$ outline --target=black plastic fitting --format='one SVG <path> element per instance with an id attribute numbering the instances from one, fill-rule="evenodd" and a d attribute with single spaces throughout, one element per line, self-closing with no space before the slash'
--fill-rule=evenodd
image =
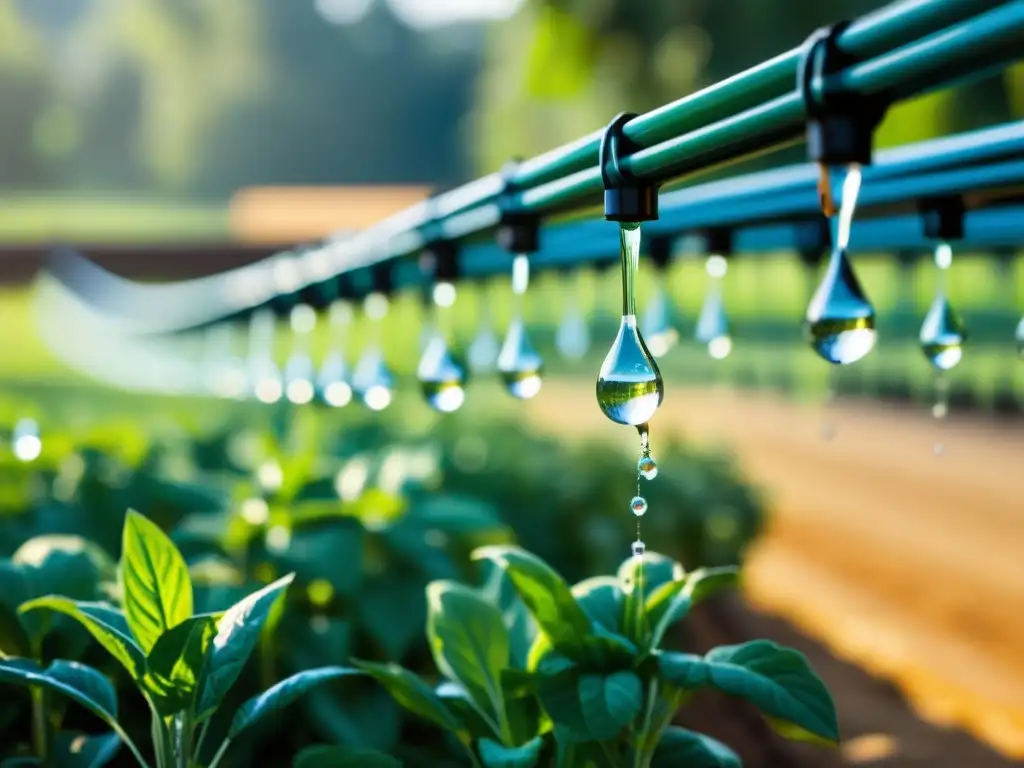
<path id="1" fill-rule="evenodd" d="M 801 95 L 807 116 L 806 137 L 808 157 L 811 161 L 825 165 L 871 164 L 874 132 L 889 105 L 880 98 L 864 96 L 853 92 L 826 87 L 828 77 L 855 63 L 857 59 L 839 47 L 838 38 L 851 22 L 843 21 L 831 26 L 820 28 L 810 35 L 805 43 L 802 57 L 797 69 L 797 90 Z M 821 82 L 822 93 L 816 95 L 815 88 Z"/>
<path id="2" fill-rule="evenodd" d="M 501 216 L 496 235 L 496 239 L 500 247 L 512 254 L 528 254 L 536 252 L 539 246 L 539 216 L 516 208 L 516 194 L 518 190 L 514 181 L 516 171 L 521 161 L 518 157 L 504 164 L 500 172 L 504 182 L 504 187 L 498 199 Z"/>
<path id="3" fill-rule="evenodd" d="M 599 148 L 599 163 L 604 190 L 605 217 L 607 221 L 628 222 L 650 221 L 658 219 L 658 185 L 640 180 L 624 171 L 621 161 L 623 157 L 636 151 L 638 147 L 626 137 L 623 127 L 637 115 L 630 113 L 622 113 L 612 120 L 605 129 Z"/>
<path id="4" fill-rule="evenodd" d="M 964 235 L 964 218 L 966 210 L 962 197 L 957 196 L 944 197 L 922 200 L 919 206 L 923 221 L 924 234 L 927 238 L 942 240 L 961 240 Z"/>

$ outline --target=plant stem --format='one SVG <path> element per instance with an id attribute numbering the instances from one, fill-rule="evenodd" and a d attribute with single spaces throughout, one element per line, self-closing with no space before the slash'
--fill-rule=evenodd
<path id="1" fill-rule="evenodd" d="M 150 768 L 148 762 L 144 759 L 136 746 L 132 741 L 124 730 L 116 722 L 111 724 L 113 729 L 132 753 L 142 768 Z"/>
<path id="2" fill-rule="evenodd" d="M 483 766 L 480 762 L 473 749 L 471 741 L 467 740 L 463 742 L 473 768 L 483 768 Z M 208 768 L 214 768 L 213 764 Z"/>
<path id="3" fill-rule="evenodd" d="M 191 718 L 185 713 L 179 713 L 174 719 L 176 741 L 175 748 L 178 768 L 189 768 L 191 748 L 191 744 L 193 736 L 193 724 Z"/>
<path id="4" fill-rule="evenodd" d="M 209 717 L 203 724 L 199 733 L 198 739 L 193 751 L 193 756 L 196 763 L 198 763 L 201 757 L 201 750 L 210 725 L 212 721 L 212 717 Z"/>
<path id="5" fill-rule="evenodd" d="M 654 708 L 657 696 L 657 681 L 652 679 L 648 686 L 648 693 L 642 727 L 637 735 L 634 747 L 634 768 L 643 768 L 650 761 L 645 757 L 648 749 L 647 740 Z"/>
<path id="6" fill-rule="evenodd" d="M 34 751 L 37 756 L 44 761 L 47 757 L 48 745 L 48 738 L 45 707 L 45 692 L 41 687 L 31 686 L 30 691 L 32 706 L 32 734 Z"/>
<path id="7" fill-rule="evenodd" d="M 209 768 L 216 768 L 231 742 L 231 738 L 226 738 L 222 743 L 208 767 Z"/>

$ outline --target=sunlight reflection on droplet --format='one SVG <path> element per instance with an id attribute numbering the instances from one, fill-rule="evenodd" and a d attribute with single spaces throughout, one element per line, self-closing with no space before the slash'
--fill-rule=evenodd
<path id="1" fill-rule="evenodd" d="M 731 337 L 723 336 L 712 340 L 708 344 L 708 353 L 712 358 L 720 360 L 726 358 L 731 353 L 732 347 Z"/>
<path id="2" fill-rule="evenodd" d="M 347 382 L 332 382 L 324 389 L 323 396 L 325 402 L 332 407 L 340 408 L 345 406 L 352 400 L 352 388 Z"/>
<path id="3" fill-rule="evenodd" d="M 305 379 L 297 379 L 289 382 L 286 389 L 286 395 L 288 400 L 294 404 L 301 405 L 311 402 L 315 393 L 313 383 Z"/>
<path id="4" fill-rule="evenodd" d="M 263 378 L 255 385 L 254 392 L 258 400 L 266 404 L 272 404 L 280 400 L 283 393 L 281 382 L 275 378 Z"/>
<path id="5" fill-rule="evenodd" d="M 270 512 L 268 504 L 263 499 L 254 497 L 246 499 L 241 503 L 240 512 L 243 518 L 250 524 L 256 526 L 263 525 L 268 521 Z"/>
<path id="6" fill-rule="evenodd" d="M 375 385 L 366 390 L 363 397 L 365 405 L 372 410 L 377 411 L 385 409 L 390 403 L 392 398 L 391 391 L 387 388 L 383 386 Z"/>

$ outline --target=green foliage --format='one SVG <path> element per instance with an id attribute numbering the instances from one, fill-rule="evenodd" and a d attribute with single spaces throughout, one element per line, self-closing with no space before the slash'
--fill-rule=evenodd
<path id="1" fill-rule="evenodd" d="M 839 739 L 834 704 L 824 686 L 799 653 L 764 640 L 717 648 L 702 656 L 667 650 L 663 645 L 672 626 L 686 617 L 693 603 L 735 583 L 736 569 L 702 569 L 687 574 L 679 563 L 656 553 L 624 562 L 617 577 L 595 577 L 571 587 L 543 560 L 513 546 L 488 546 L 473 554 L 500 567 L 539 629 L 525 668 L 514 665 L 508 652 L 511 620 L 477 591 L 442 581 L 428 585 L 428 633 L 446 694 L 443 699 L 422 678 L 399 666 L 357 663 L 357 668 L 379 680 L 404 708 L 455 734 L 476 763 L 488 766 L 582 765 L 590 761 L 603 766 L 738 766 L 739 760 L 731 750 L 706 736 L 669 725 L 677 708 L 695 692 L 710 687 L 753 703 L 784 736 L 834 743 Z M 541 717 L 512 724 L 510 701 L 531 700 Z"/>
<path id="2" fill-rule="evenodd" d="M 196 729 L 213 714 L 238 677 L 276 603 L 291 580 L 290 575 L 246 597 L 221 614 L 192 615 L 192 587 L 181 553 L 161 530 L 138 513 L 130 512 L 125 523 L 123 555 L 117 570 L 125 602 L 124 613 L 111 605 L 93 604 L 53 595 L 28 601 L 19 608 L 23 616 L 46 610 L 75 619 L 128 671 L 152 711 L 152 731 L 157 768 L 186 768 L 198 764 L 200 744 L 195 743 Z M 78 662 L 57 660 L 44 669 L 32 658 L 0 658 L 0 682 L 14 683 L 61 694 L 86 707 L 112 728 L 144 768 L 148 764 L 119 721 L 115 689 L 99 671 Z M 209 765 L 215 767 L 234 738 L 260 720 L 290 704 L 316 685 L 352 673 L 344 668 L 310 669 L 281 681 L 240 706 L 221 745 Z M 102 765 L 114 752 L 98 744 L 93 765 Z M 45 744 L 46 734 L 38 734 Z"/>

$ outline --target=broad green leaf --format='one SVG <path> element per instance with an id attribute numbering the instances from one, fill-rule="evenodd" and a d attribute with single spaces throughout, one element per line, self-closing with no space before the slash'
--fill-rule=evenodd
<path id="1" fill-rule="evenodd" d="M 116 733 L 99 734 L 101 735 L 62 731 L 56 734 L 51 745 L 50 764 L 62 768 L 101 768 L 114 759 L 122 744 L 120 736 Z"/>
<path id="2" fill-rule="evenodd" d="M 497 735 L 494 727 L 485 719 L 485 715 L 480 711 L 479 706 L 461 684 L 450 681 L 444 681 L 435 688 L 435 694 L 463 725 L 463 729 L 478 738 L 493 735 Z"/>
<path id="3" fill-rule="evenodd" d="M 624 595 L 621 624 L 623 633 L 637 644 L 646 645 L 649 628 L 645 603 L 648 598 L 662 586 L 684 578 L 684 573 L 681 565 L 670 558 L 657 553 L 646 553 L 642 559 L 631 558 L 623 562 L 617 572 L 617 580 Z"/>
<path id="4" fill-rule="evenodd" d="M 191 617 L 162 634 L 147 657 L 148 674 L 146 678 L 146 687 L 153 697 L 158 710 L 165 716 L 192 709 L 204 667 L 206 652 L 216 632 L 217 622 L 220 618 L 220 614 L 208 614 Z"/>
<path id="5" fill-rule="evenodd" d="M 682 766 L 689 768 L 743 768 L 739 756 L 725 745 L 710 737 L 676 726 L 670 725 L 663 731 L 651 762 L 651 768 L 676 768 Z"/>
<path id="6" fill-rule="evenodd" d="M 616 738 L 621 731 L 640 711 L 642 704 L 642 687 L 640 679 L 631 671 L 620 671 L 609 675 L 587 674 L 580 677 L 578 685 L 581 710 L 589 732 L 595 741 L 603 741 Z"/>
<path id="7" fill-rule="evenodd" d="M 168 536 L 155 524 L 133 510 L 129 510 L 125 520 L 120 568 L 120 576 L 126 616 L 133 635 L 144 652 L 149 654 L 160 635 L 191 616 L 193 611 L 193 591 L 186 563 Z"/>
<path id="8" fill-rule="evenodd" d="M 542 632 L 550 638 L 554 647 L 568 650 L 580 648 L 584 639 L 592 633 L 591 621 L 576 602 L 568 585 L 553 569 L 537 557 L 517 547 L 501 545 L 480 548 L 473 553 L 473 558 L 491 560 L 504 569 L 520 597 L 534 618 Z"/>
<path id="9" fill-rule="evenodd" d="M 509 637 L 499 609 L 486 601 L 478 591 L 451 581 L 434 581 L 427 586 L 428 617 L 427 633 L 436 666 L 443 675 L 462 684 L 480 708 L 496 720 L 502 710 L 501 671 L 509 665 Z"/>
<path id="10" fill-rule="evenodd" d="M 576 601 L 591 620 L 612 632 L 621 633 L 622 627 L 624 595 L 617 580 L 609 576 L 599 576 L 584 580 L 573 586 L 571 591 Z"/>
<path id="11" fill-rule="evenodd" d="M 253 725 L 262 718 L 278 712 L 293 702 L 309 690 L 330 680 L 358 673 L 354 670 L 340 667 L 324 667 L 298 673 L 279 682 L 267 690 L 243 703 L 234 717 L 227 738 L 235 738 L 240 732 Z"/>
<path id="12" fill-rule="evenodd" d="M 356 667 L 381 683 L 398 703 L 409 711 L 459 735 L 464 738 L 468 738 L 469 734 L 452 712 L 437 695 L 433 689 L 417 675 L 394 663 L 381 664 L 353 659 L 353 663 Z"/>
<path id="13" fill-rule="evenodd" d="M 537 736 L 526 743 L 516 747 L 508 747 L 487 738 L 481 739 L 478 743 L 478 751 L 482 762 L 488 768 L 535 768 L 543 743 L 541 736 Z"/>
<path id="14" fill-rule="evenodd" d="M 704 657 L 680 653 L 662 653 L 658 655 L 659 675 L 663 681 L 682 689 L 691 690 L 709 686 L 751 702 L 788 738 L 836 743 L 839 737 L 836 710 L 828 691 L 799 652 L 781 647 L 768 640 L 757 640 L 742 644 L 715 648 Z"/>
<path id="15" fill-rule="evenodd" d="M 21 568 L 27 575 L 32 586 L 32 596 L 55 594 L 79 600 L 93 600 L 106 598 L 116 579 L 116 566 L 104 550 L 95 544 L 79 536 L 58 534 L 48 534 L 31 538 L 19 547 L 12 557 L 11 563 Z"/>
<path id="16" fill-rule="evenodd" d="M 402 763 L 395 758 L 381 752 L 371 749 L 358 747 L 315 745 L 304 749 L 298 754 L 293 763 L 293 768 L 402 768 Z"/>
<path id="17" fill-rule="evenodd" d="M 129 632 L 125 617 L 114 607 L 103 603 L 87 602 L 78 602 L 59 596 L 46 596 L 24 603 L 19 610 L 22 614 L 38 610 L 48 610 L 65 615 L 79 622 L 129 673 L 134 680 L 140 681 L 144 680 L 146 669 L 146 657 Z"/>
<path id="18" fill-rule="evenodd" d="M 722 691 L 750 701 L 770 719 L 785 724 L 778 728 L 787 738 L 817 740 L 839 743 L 839 732 L 835 705 L 825 685 L 811 668 L 803 654 L 767 640 L 756 640 L 741 644 L 716 648 L 705 655 L 710 684 Z"/>
<path id="19" fill-rule="evenodd" d="M 100 673 L 91 667 L 71 661 L 56 661 L 44 669 L 29 659 L 0 659 L 0 682 L 36 686 L 65 695 L 92 712 L 113 727 L 117 728 L 117 703 L 115 690 L 110 682 Z"/>
<path id="20" fill-rule="evenodd" d="M 293 580 L 293 575 L 287 575 L 244 598 L 227 610 L 217 623 L 217 633 L 213 639 L 207 654 L 196 710 L 196 719 L 203 719 L 211 714 L 237 679 L 258 642 L 260 635 L 273 607 Z"/>
<path id="21" fill-rule="evenodd" d="M 703 568 L 693 571 L 680 581 L 674 581 L 663 584 L 654 590 L 647 599 L 645 606 L 648 619 L 654 626 L 651 644 L 655 648 L 661 644 L 668 629 L 686 617 L 692 607 L 721 589 L 733 586 L 739 581 L 739 570 L 734 567 L 721 567 L 717 568 Z"/>
<path id="22" fill-rule="evenodd" d="M 17 611 L 4 604 L 0 603 L 0 656 L 27 657 L 32 655 L 30 641 Z"/>
<path id="23" fill-rule="evenodd" d="M 580 673 L 577 668 L 571 667 L 549 675 L 541 675 L 538 679 L 538 696 L 546 713 L 554 725 L 560 744 L 588 741 L 592 740 L 588 723 L 584 716 L 579 689 Z"/>
<path id="24" fill-rule="evenodd" d="M 537 682 L 531 674 L 515 669 L 507 669 L 502 671 L 501 680 L 506 720 L 511 738 L 514 743 L 523 743 L 537 735 L 541 728 L 542 712 L 537 695 Z"/>

